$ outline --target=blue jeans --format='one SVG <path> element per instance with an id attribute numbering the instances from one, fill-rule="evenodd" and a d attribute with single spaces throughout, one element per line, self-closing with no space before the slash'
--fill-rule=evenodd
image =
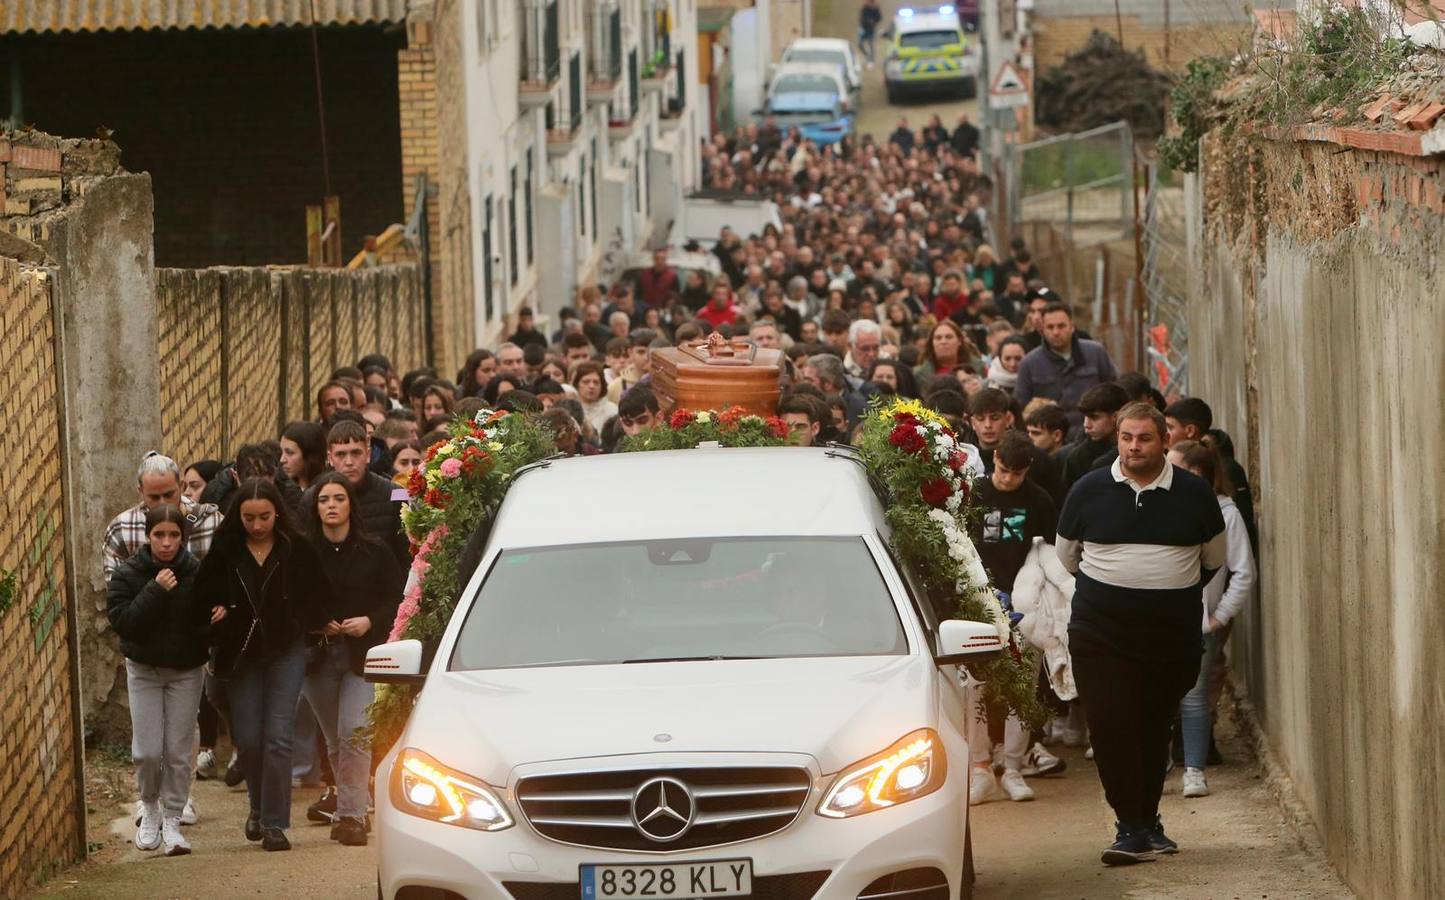
<path id="1" fill-rule="evenodd" d="M 324 779 L 316 749 L 317 722 L 315 714 L 306 699 L 304 686 L 299 700 L 293 732 L 292 779 L 305 787 L 313 787 L 319 785 Z"/>
<path id="2" fill-rule="evenodd" d="M 263 658 L 242 660 L 228 680 L 228 688 L 232 734 L 239 753 L 239 763 L 247 784 L 251 811 L 259 814 L 261 827 L 287 828 L 290 824 L 292 748 L 297 703 L 305 673 L 305 651 L 300 638 L 280 652 Z"/>
<path id="3" fill-rule="evenodd" d="M 1194 686 L 1182 699 L 1180 705 L 1181 730 L 1184 748 L 1185 767 L 1190 768 L 1205 769 L 1212 733 L 1212 711 L 1209 699 L 1209 683 L 1212 671 L 1222 663 L 1223 642 L 1217 632 L 1204 635 L 1204 649 L 1199 674 Z"/>
<path id="4" fill-rule="evenodd" d="M 338 790 L 337 813 L 339 817 L 362 818 L 367 814 L 371 765 L 370 741 L 357 731 L 367 725 L 367 709 L 374 699 L 374 686 L 352 672 L 350 665 L 350 651 L 346 639 L 339 639 L 328 644 L 322 664 L 306 675 L 303 692 L 315 714 L 324 735 Z"/>

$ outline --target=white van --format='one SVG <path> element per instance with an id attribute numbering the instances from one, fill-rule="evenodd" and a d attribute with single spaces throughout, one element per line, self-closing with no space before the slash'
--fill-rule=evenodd
<path id="1" fill-rule="evenodd" d="M 795 63 L 819 63 L 837 66 L 845 77 L 854 111 L 858 108 L 862 92 L 861 71 L 852 44 L 845 39 L 808 37 L 795 39 L 784 51 L 781 60 L 782 64 Z"/>
<path id="2" fill-rule="evenodd" d="M 940 620 L 910 572 L 898 567 L 887 545 L 889 525 L 857 457 L 843 448 L 701 449 L 554 460 L 519 474 L 497 514 L 486 549 L 429 664 L 418 640 L 373 647 L 365 669 L 372 681 L 425 683 L 405 729 L 376 772 L 379 896 L 473 898 L 781 897 L 788 900 L 971 896 L 966 715 L 957 666 L 1002 650 L 993 624 Z"/>

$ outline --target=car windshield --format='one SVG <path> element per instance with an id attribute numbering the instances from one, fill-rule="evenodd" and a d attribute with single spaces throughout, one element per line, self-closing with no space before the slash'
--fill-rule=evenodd
<path id="1" fill-rule="evenodd" d="M 957 31 L 953 30 L 940 30 L 936 31 L 923 31 L 904 33 L 899 37 L 899 47 L 925 50 L 938 48 L 959 43 L 961 39 Z"/>
<path id="2" fill-rule="evenodd" d="M 781 75 L 774 82 L 773 91 L 775 95 L 786 93 L 837 93 L 837 81 L 826 75 L 797 73 Z"/>
<path id="3" fill-rule="evenodd" d="M 898 614 L 871 552 L 860 537 L 667 539 L 663 540 L 505 550 L 495 561 L 464 621 L 449 665 L 452 670 L 693 660 L 904 654 L 907 646 Z"/>
<path id="4" fill-rule="evenodd" d="M 820 49 L 804 49 L 799 48 L 788 51 L 785 57 L 785 62 L 821 63 L 837 65 L 841 67 L 846 65 L 846 59 L 842 52 L 836 50 Z"/>

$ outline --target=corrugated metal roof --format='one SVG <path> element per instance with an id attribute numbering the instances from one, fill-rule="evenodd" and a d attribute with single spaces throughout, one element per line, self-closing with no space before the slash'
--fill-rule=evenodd
<path id="1" fill-rule="evenodd" d="M 135 30 L 264 27 L 310 25 L 313 4 L 317 22 L 326 25 L 405 22 L 408 0 L 0 0 L 0 33 L 51 32 L 94 32 Z"/>

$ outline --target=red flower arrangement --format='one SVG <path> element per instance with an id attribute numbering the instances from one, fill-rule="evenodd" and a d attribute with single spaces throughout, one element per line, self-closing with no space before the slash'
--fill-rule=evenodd
<path id="1" fill-rule="evenodd" d="M 893 428 L 889 436 L 889 443 L 909 454 L 917 455 L 925 449 L 926 442 L 923 436 L 914 424 L 900 423 Z"/>
<path id="2" fill-rule="evenodd" d="M 941 509 L 945 508 L 948 499 L 953 493 L 953 489 L 948 480 L 941 477 L 924 482 L 919 489 L 924 501 L 933 507 Z"/>
<path id="3" fill-rule="evenodd" d="M 681 408 L 673 410 L 668 423 L 670 428 L 677 430 L 684 428 L 693 423 L 695 419 L 695 414 L 688 410 Z"/>
<path id="4" fill-rule="evenodd" d="M 424 466 L 416 466 L 409 477 L 407 486 L 408 492 L 412 497 L 418 497 L 423 495 L 426 491 L 424 470 Z"/>
<path id="5" fill-rule="evenodd" d="M 784 420 L 776 416 L 771 416 L 766 419 L 766 424 L 769 431 L 773 436 L 781 439 L 789 436 L 789 426 Z"/>

